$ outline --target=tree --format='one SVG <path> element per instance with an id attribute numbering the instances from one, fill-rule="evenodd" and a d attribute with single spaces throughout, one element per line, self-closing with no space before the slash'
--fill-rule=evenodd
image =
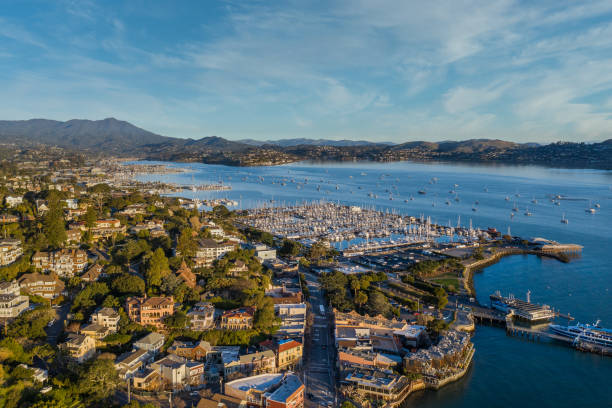
<path id="1" fill-rule="evenodd" d="M 271 298 L 265 297 L 259 302 L 254 318 L 254 328 L 266 334 L 271 332 L 274 326 L 278 325 L 278 319 L 275 315 L 274 310 L 274 304 Z"/>
<path id="2" fill-rule="evenodd" d="M 119 385 L 121 381 L 115 368 L 112 360 L 99 358 L 84 366 L 79 376 L 79 391 L 93 401 L 100 401 L 105 400 L 112 396 Z"/>
<path id="3" fill-rule="evenodd" d="M 354 296 L 356 297 L 357 296 L 357 292 L 361 287 L 361 285 L 358 279 L 357 278 L 353 278 L 350 282 L 350 285 L 354 292 Z"/>
<path id="4" fill-rule="evenodd" d="M 65 223 L 63 215 L 62 203 L 58 194 L 50 194 L 49 196 L 48 205 L 49 209 L 44 218 L 44 230 L 49 246 L 56 249 L 61 247 L 67 239 L 65 228 Z"/>
<path id="5" fill-rule="evenodd" d="M 214 217 L 223 219 L 231 217 L 231 213 L 225 206 L 221 205 L 216 205 L 212 210 L 213 215 Z"/>
<path id="6" fill-rule="evenodd" d="M 83 309 L 87 309 L 97 305 L 102 301 L 109 291 L 108 287 L 105 283 L 97 282 L 92 282 L 77 294 L 73 302 L 72 307 L 72 311 L 79 311 Z"/>
<path id="7" fill-rule="evenodd" d="M 189 319 L 185 313 L 181 310 L 177 310 L 173 315 L 167 317 L 164 321 L 167 327 L 178 329 L 182 329 L 186 327 L 189 322 Z"/>
<path id="8" fill-rule="evenodd" d="M 111 286 L 114 292 L 121 295 L 130 294 L 143 294 L 145 290 L 145 282 L 138 276 L 125 273 L 119 275 L 112 281 Z"/>
<path id="9" fill-rule="evenodd" d="M 380 292 L 375 290 L 370 294 L 368 302 L 368 310 L 371 315 L 376 315 L 380 314 L 385 315 L 390 311 L 390 305 L 388 300 L 384 294 Z"/>
<path id="10" fill-rule="evenodd" d="M 440 287 L 436 287 L 434 290 L 434 294 L 437 300 L 437 306 L 439 309 L 443 309 L 446 305 L 448 302 L 447 294 L 445 290 L 444 289 Z"/>
<path id="11" fill-rule="evenodd" d="M 193 257 L 197 250 L 197 243 L 193 236 L 193 232 L 191 228 L 185 227 L 181 232 L 177 241 L 177 245 L 176 249 L 182 257 Z"/>
<path id="12" fill-rule="evenodd" d="M 89 206 L 87 209 L 84 219 L 86 224 L 86 227 L 89 229 L 93 228 L 98 217 L 98 213 L 97 212 L 93 206 Z"/>
<path id="13" fill-rule="evenodd" d="M 355 303 L 361 307 L 367 303 L 368 299 L 368 297 L 366 293 L 362 291 L 358 292 L 355 298 Z"/>
<path id="14" fill-rule="evenodd" d="M 293 257 L 298 256 L 302 249 L 302 244 L 296 241 L 288 239 L 283 239 L 281 247 L 279 251 L 279 255 L 287 257 Z"/>
<path id="15" fill-rule="evenodd" d="M 146 280 L 149 287 L 159 287 L 162 282 L 162 278 L 170 273 L 170 269 L 168 259 L 165 255 L 163 249 L 157 248 L 147 262 L 147 267 L 145 273 Z"/>

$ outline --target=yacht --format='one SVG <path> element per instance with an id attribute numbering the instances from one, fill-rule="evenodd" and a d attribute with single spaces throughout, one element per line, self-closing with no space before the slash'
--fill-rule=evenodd
<path id="1" fill-rule="evenodd" d="M 578 324 L 572 326 L 550 325 L 550 328 L 553 332 L 562 336 L 572 338 L 576 342 L 588 343 L 606 347 L 612 347 L 612 330 L 599 327 L 599 319 L 594 325 L 576 323 Z"/>

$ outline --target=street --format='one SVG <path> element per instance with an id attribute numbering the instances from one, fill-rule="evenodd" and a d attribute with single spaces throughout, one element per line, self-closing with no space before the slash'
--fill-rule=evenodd
<path id="1" fill-rule="evenodd" d="M 314 316 L 314 321 L 311 330 L 311 335 L 307 337 L 305 346 L 307 357 L 304 366 L 304 379 L 306 391 L 305 407 L 311 408 L 336 405 L 335 382 L 336 373 L 335 360 L 335 349 L 330 324 L 330 318 L 329 311 L 322 293 L 316 275 L 305 273 L 306 280 L 310 293 L 310 311 Z M 322 304 L 325 309 L 325 315 L 321 314 L 320 308 Z"/>

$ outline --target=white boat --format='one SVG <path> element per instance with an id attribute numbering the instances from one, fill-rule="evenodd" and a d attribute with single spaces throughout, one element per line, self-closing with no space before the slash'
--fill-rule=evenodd
<path id="1" fill-rule="evenodd" d="M 599 327 L 599 319 L 594 325 L 576 323 L 578 324 L 572 326 L 550 325 L 550 328 L 553 332 L 562 336 L 571 338 L 578 343 L 588 343 L 606 347 L 612 347 L 612 330 Z"/>
<path id="2" fill-rule="evenodd" d="M 566 224 L 568 224 L 568 220 L 565 216 L 565 213 L 564 213 L 561 220 L 561 223 Z"/>

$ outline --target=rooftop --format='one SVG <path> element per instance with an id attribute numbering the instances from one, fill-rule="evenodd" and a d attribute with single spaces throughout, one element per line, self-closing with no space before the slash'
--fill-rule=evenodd
<path id="1" fill-rule="evenodd" d="M 277 388 L 269 397 L 268 395 L 268 400 L 284 403 L 297 391 L 304 386 L 300 380 L 297 376 L 292 374 L 288 374 L 283 381 L 279 388 Z"/>
<path id="2" fill-rule="evenodd" d="M 242 378 L 226 383 L 225 388 L 230 387 L 242 391 L 247 391 L 253 389 L 264 392 L 271 387 L 277 384 L 283 378 L 283 374 L 261 374 L 255 376 Z"/>

